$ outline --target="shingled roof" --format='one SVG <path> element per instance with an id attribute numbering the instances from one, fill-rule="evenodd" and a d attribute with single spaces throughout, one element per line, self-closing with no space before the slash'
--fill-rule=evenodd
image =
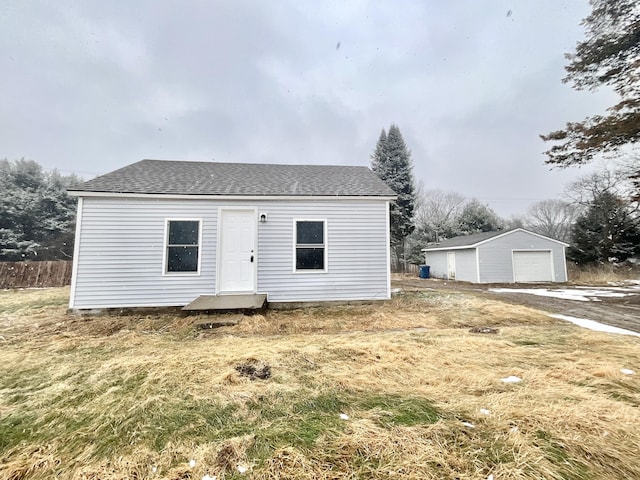
<path id="1" fill-rule="evenodd" d="M 494 237 L 508 233 L 507 231 L 493 231 L 489 232 L 484 232 L 476 234 L 459 236 L 448 239 L 430 246 L 422 250 L 424 251 L 444 249 L 458 247 L 470 247 Z"/>
<path id="2" fill-rule="evenodd" d="M 421 251 L 433 251 L 451 249 L 473 248 L 479 244 L 499 236 L 510 234 L 516 232 L 525 232 L 525 233 L 567 246 L 570 246 L 565 243 L 527 230 L 522 228 L 514 228 L 516 229 L 497 231 L 485 232 L 469 235 L 457 236 L 429 246 Z"/>
<path id="3" fill-rule="evenodd" d="M 92 192 L 107 193 L 242 196 L 369 196 L 394 197 L 395 193 L 373 172 L 367 166 L 291 165 L 201 162 L 153 160 L 143 160 L 85 182 L 69 190 L 70 193 Z"/>

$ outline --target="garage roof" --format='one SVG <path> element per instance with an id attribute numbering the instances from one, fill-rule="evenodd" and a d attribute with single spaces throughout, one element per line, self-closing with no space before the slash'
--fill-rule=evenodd
<path id="1" fill-rule="evenodd" d="M 499 237 L 511 234 L 515 232 L 524 232 L 568 247 L 569 245 L 565 243 L 521 228 L 518 228 L 507 231 L 500 231 L 484 232 L 476 234 L 463 236 L 459 236 L 448 239 L 426 248 L 422 249 L 422 251 L 434 251 L 458 249 L 473 248 Z"/>

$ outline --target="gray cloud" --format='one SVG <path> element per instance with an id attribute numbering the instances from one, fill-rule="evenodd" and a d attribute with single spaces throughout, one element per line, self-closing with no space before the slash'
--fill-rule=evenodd
<path id="1" fill-rule="evenodd" d="M 416 176 L 430 188 L 445 188 L 489 203 L 503 215 L 522 211 L 533 201 L 558 195 L 563 183 L 576 176 L 576 171 L 549 172 L 541 153 L 545 148 L 538 135 L 603 109 L 611 100 L 610 94 L 576 93 L 562 83 L 564 56 L 583 35 L 578 21 L 588 13 L 584 1 L 542 1 L 378 2 L 363 0 L 354 2 L 162 1 L 108 2 L 87 1 L 25 2 L 15 0 L 0 8 L 0 88 L 3 93 L 0 122 L 0 157 L 35 159 L 45 166 L 90 177 L 145 158 L 296 163 L 367 164 L 381 128 L 398 123 L 413 154 Z"/>

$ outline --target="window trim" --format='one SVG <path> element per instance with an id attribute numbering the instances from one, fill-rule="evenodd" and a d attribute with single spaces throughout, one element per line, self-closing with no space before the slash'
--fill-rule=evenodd
<path id="1" fill-rule="evenodd" d="M 326 218 L 293 218 L 292 229 L 292 271 L 296 274 L 313 274 L 328 273 L 328 237 L 327 233 L 328 229 L 328 222 Z M 298 246 L 297 241 L 297 222 L 323 222 L 323 242 L 324 254 L 323 259 L 324 265 L 324 269 L 296 269 L 297 259 L 297 250 Z"/>
<path id="2" fill-rule="evenodd" d="M 180 218 L 173 217 L 169 218 L 165 218 L 163 247 L 162 274 L 164 276 L 201 276 L 202 245 L 202 228 L 203 222 L 202 218 Z M 168 245 L 169 237 L 169 223 L 176 221 L 193 221 L 198 222 L 198 248 L 197 271 L 191 272 L 169 272 L 167 268 L 167 256 L 169 244 Z"/>

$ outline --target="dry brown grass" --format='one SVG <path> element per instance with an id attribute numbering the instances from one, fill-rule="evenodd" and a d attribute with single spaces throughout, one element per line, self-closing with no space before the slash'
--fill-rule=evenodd
<path id="1" fill-rule="evenodd" d="M 0 370 L 0 478 L 177 479 L 216 475 L 220 478 L 435 478 L 486 479 L 490 473 L 496 478 L 533 479 L 640 478 L 639 435 L 640 384 L 637 377 L 620 374 L 620 368 L 640 369 L 639 339 L 586 331 L 551 319 L 538 311 L 454 293 L 409 293 L 384 304 L 310 309 L 241 317 L 238 325 L 206 332 L 193 328 L 198 317 L 150 316 L 80 318 L 65 315 L 65 289 L 0 293 Z M 252 381 L 239 375 L 236 366 L 253 358 L 271 365 L 272 378 Z M 498 335 L 473 334 L 467 330 L 475 325 L 499 327 Z M 512 374 L 523 378 L 522 384 L 504 384 L 500 379 Z M 237 466 L 249 469 L 240 475 Z"/>
<path id="2" fill-rule="evenodd" d="M 626 264 L 618 265 L 610 264 L 580 266 L 567 262 L 569 282 L 584 285 L 606 285 L 610 283 L 619 283 L 628 280 L 632 280 L 640 278 L 640 267 Z"/>

